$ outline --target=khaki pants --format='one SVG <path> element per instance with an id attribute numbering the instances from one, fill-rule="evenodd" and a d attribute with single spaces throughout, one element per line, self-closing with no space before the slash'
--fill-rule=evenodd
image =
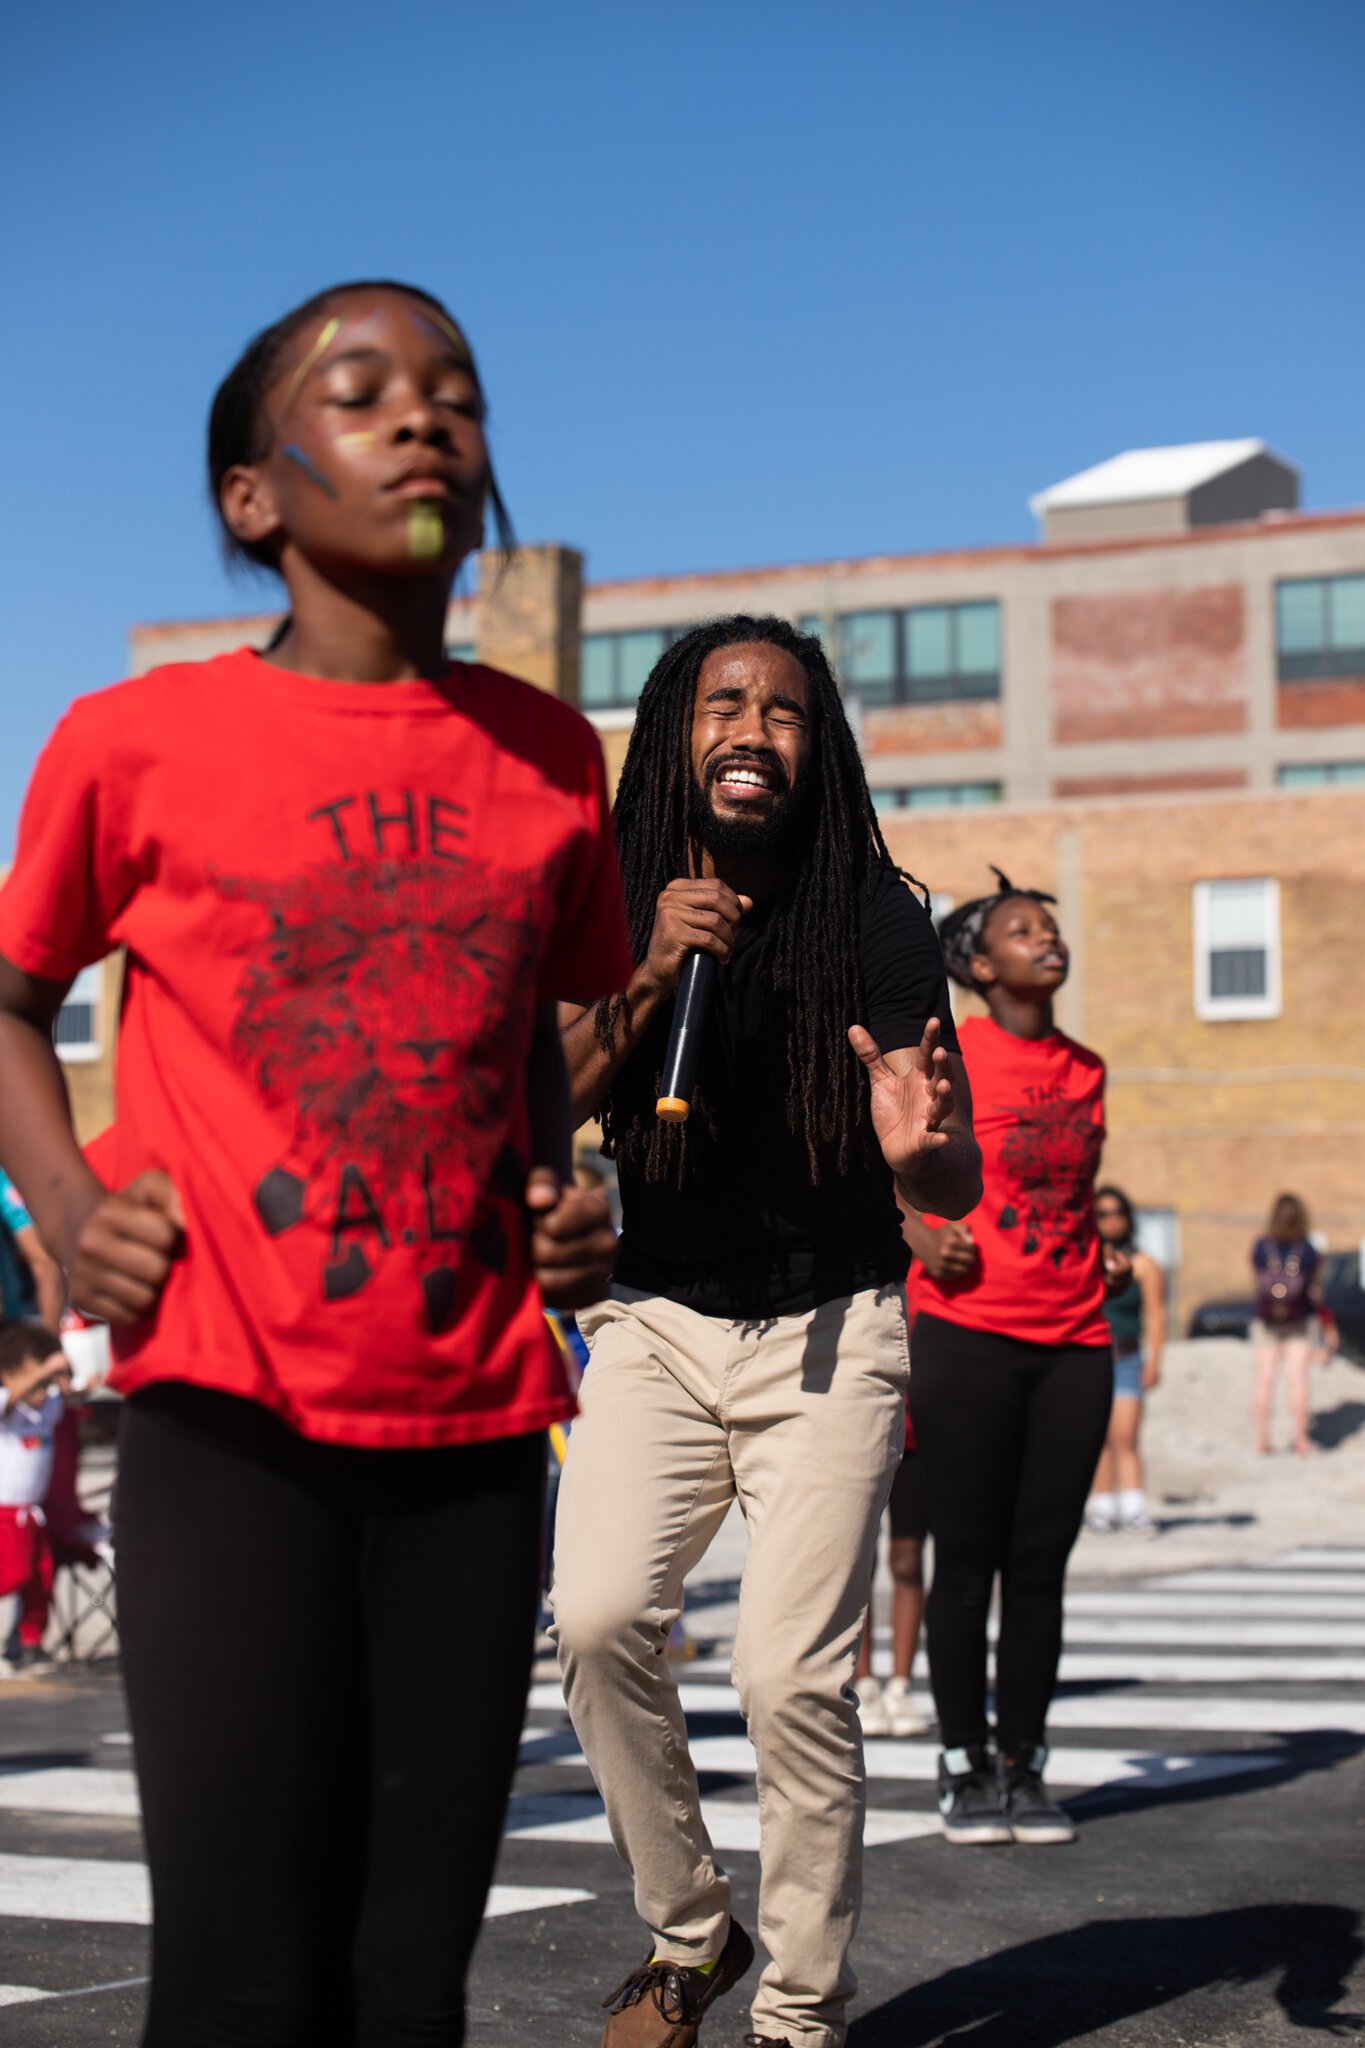
<path id="1" fill-rule="evenodd" d="M 750 1532 L 733 1669 L 755 1754 L 762 1851 L 759 1932 L 771 1955 L 752 2010 L 759 2034 L 838 2048 L 856 1983 L 847 1958 L 860 1907 L 864 1769 L 852 1674 L 870 1591 L 878 1524 L 903 1447 L 909 1358 L 903 1290 L 890 1285 L 767 1322 L 733 1322 L 700 1315 L 663 1297 L 621 1289 L 580 1318 L 591 1352 L 559 1494 L 553 1600 L 568 1707 L 660 1958 L 696 1965 L 717 1957 L 727 1935 L 731 1886 L 712 1855 L 666 1645 L 682 1606 L 684 1578 L 703 1555 L 736 1497 Z"/>

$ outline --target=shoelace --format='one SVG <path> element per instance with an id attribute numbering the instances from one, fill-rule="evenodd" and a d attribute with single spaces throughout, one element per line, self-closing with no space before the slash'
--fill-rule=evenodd
<path id="1" fill-rule="evenodd" d="M 696 1996 L 674 1963 L 661 1962 L 647 1964 L 632 1972 L 614 1992 L 603 2001 L 603 2007 L 614 2013 L 622 2012 L 651 1995 L 661 2018 L 670 2024 L 689 2022 L 697 2017 Z"/>

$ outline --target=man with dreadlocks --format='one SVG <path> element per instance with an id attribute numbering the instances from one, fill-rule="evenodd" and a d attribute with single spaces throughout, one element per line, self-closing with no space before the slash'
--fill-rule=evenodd
<path id="1" fill-rule="evenodd" d="M 877 1527 L 903 1446 L 908 1353 L 902 1280 L 908 1264 L 895 1199 L 957 1217 L 978 1199 L 980 1166 L 938 945 L 928 916 L 889 859 L 834 679 L 819 643 L 776 618 L 728 617 L 690 631 L 661 658 L 644 688 L 618 794 L 615 821 L 637 969 L 627 989 L 589 1011 L 560 1011 L 577 1116 L 599 1114 L 620 1178 L 624 1227 L 611 1299 L 583 1319 L 591 1354 L 558 1505 L 555 1610 L 566 1696 L 653 1946 L 610 2000 L 602 2048 L 691 2048 L 706 2008 L 747 1970 L 753 1956 L 707 1834 L 666 1649 L 690 1572 L 738 1498 L 750 1533 L 733 1670 L 756 1754 L 763 1865 L 759 1928 L 771 1956 L 755 1997 L 752 2040 L 772 2048 L 842 2044 L 855 1981 L 847 1957 L 860 1905 L 863 1768 L 852 1675 L 870 1589 Z M 661 1123 L 654 1113 L 670 1012 L 684 958 L 699 949 L 722 963 L 688 1123 Z"/>

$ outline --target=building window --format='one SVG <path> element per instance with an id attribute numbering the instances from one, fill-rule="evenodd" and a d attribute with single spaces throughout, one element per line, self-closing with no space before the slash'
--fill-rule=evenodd
<path id="1" fill-rule="evenodd" d="M 1280 765 L 1276 773 L 1277 782 L 1283 787 L 1313 787 L 1337 784 L 1365 784 L 1365 760 Z"/>
<path id="2" fill-rule="evenodd" d="M 77 975 L 59 1011 L 53 1027 L 53 1042 L 60 1059 L 73 1063 L 89 1062 L 98 1058 L 101 1050 L 99 1036 L 103 973 L 101 964 L 84 968 Z"/>
<path id="3" fill-rule="evenodd" d="M 1280 682 L 1328 678 L 1365 676 L 1365 574 L 1345 577 L 1280 582 L 1276 587 L 1277 670 Z"/>
<path id="4" fill-rule="evenodd" d="M 667 648 L 692 629 L 687 625 L 584 635 L 581 646 L 580 705 L 586 711 L 634 707 L 652 667 Z"/>
<path id="5" fill-rule="evenodd" d="M 1279 887 L 1273 877 L 1199 882 L 1194 887 L 1195 1014 L 1210 1020 L 1268 1018 L 1281 1014 Z"/>
<path id="6" fill-rule="evenodd" d="M 1000 634 L 998 602 L 984 601 L 842 614 L 833 622 L 837 641 L 834 663 L 843 684 L 868 708 L 895 703 L 997 698 L 1000 693 Z M 810 614 L 798 621 L 802 630 L 826 640 L 829 621 Z"/>
<path id="7" fill-rule="evenodd" d="M 882 812 L 905 808 L 918 809 L 994 804 L 1002 801 L 1003 788 L 1000 782 L 970 782 L 964 783 L 916 785 L 891 788 L 874 788 L 871 792 L 875 810 Z"/>

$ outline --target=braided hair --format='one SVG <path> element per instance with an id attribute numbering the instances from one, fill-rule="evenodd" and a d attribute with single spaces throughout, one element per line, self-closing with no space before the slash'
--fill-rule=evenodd
<path id="1" fill-rule="evenodd" d="M 968 902 L 956 907 L 943 918 L 938 930 L 947 973 L 961 987 L 979 992 L 971 967 L 972 958 L 982 951 L 981 939 L 989 918 L 1000 905 L 1009 900 L 1020 899 L 1051 905 L 1057 900 L 1054 896 L 1036 889 L 1015 887 L 1000 869 L 992 864 L 991 869 L 999 885 L 995 893 Z"/>
<path id="2" fill-rule="evenodd" d="M 645 959 L 660 894 L 677 877 L 700 872 L 693 797 L 692 722 L 699 673 L 709 654 L 728 646 L 758 641 L 793 655 L 807 679 L 811 749 L 799 826 L 785 844 L 791 879 L 765 920 L 757 978 L 765 993 L 765 1027 L 787 1054 L 785 1116 L 788 1129 L 804 1143 L 814 1183 L 825 1167 L 843 1173 L 873 1142 L 862 1099 L 866 1084 L 845 1035 L 863 1011 L 858 942 L 860 900 L 868 876 L 879 863 L 894 872 L 836 681 L 820 642 L 777 617 L 737 614 L 696 626 L 663 653 L 644 685 L 617 792 L 615 826 L 633 955 Z M 640 1044 L 618 1073 L 602 1109 L 603 1151 L 652 1180 L 681 1182 L 688 1169 L 688 1146 L 714 1135 L 716 1076 L 704 1052 L 689 1125 L 660 1121 L 655 1112 L 669 1020 L 666 1010 L 653 1019 Z M 619 995 L 599 1002 L 595 1022 L 598 1040 L 611 1047 L 622 1004 Z"/>

